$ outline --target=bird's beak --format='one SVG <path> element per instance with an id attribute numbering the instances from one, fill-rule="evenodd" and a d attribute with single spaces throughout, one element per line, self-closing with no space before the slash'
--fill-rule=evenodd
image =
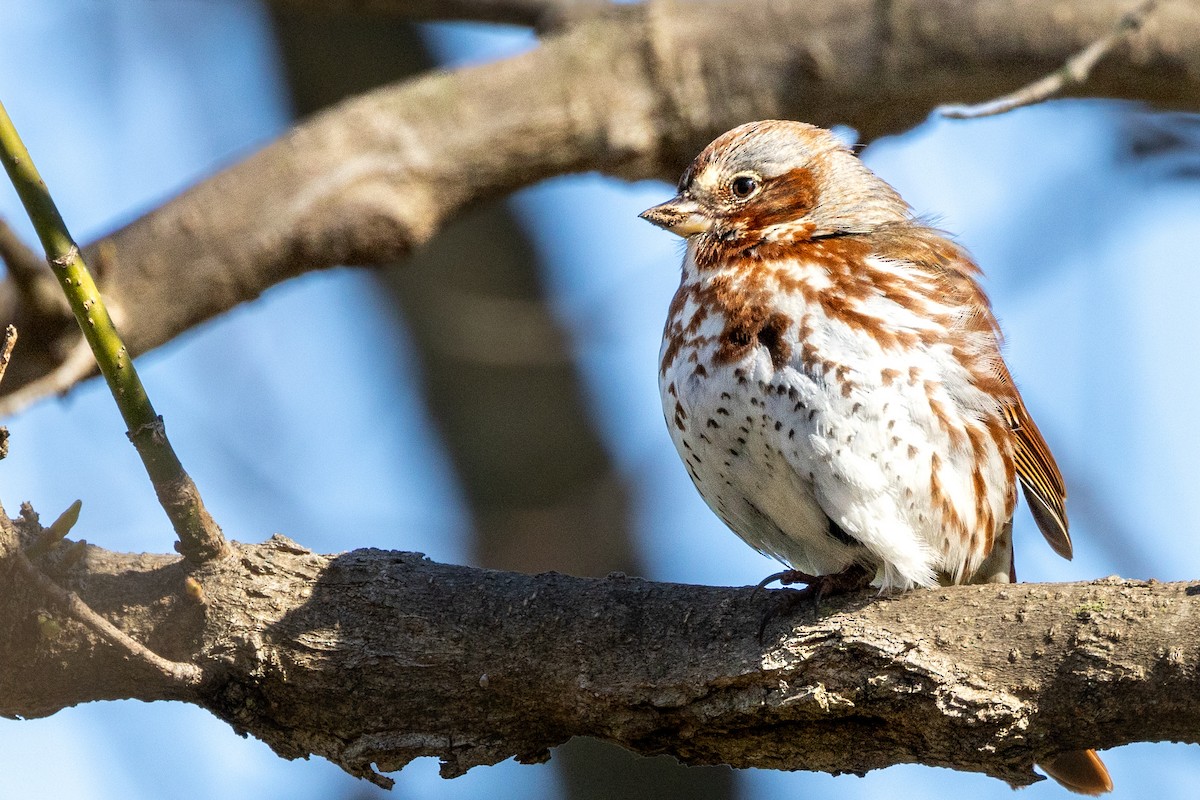
<path id="1" fill-rule="evenodd" d="M 690 197 L 680 194 L 666 202 L 646 210 L 638 216 L 655 225 L 685 238 L 707 231 L 711 225 L 711 219 L 704 214 L 699 205 Z"/>

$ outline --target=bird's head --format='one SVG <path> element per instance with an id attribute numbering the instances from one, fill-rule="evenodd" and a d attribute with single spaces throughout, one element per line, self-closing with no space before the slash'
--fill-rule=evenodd
<path id="1" fill-rule="evenodd" d="M 641 218 L 685 238 L 700 236 L 727 246 L 752 246 L 763 241 L 802 241 L 836 235 L 871 232 L 881 225 L 910 220 L 910 210 L 895 190 L 868 169 L 843 142 L 827 130 L 794 121 L 769 120 L 744 124 L 718 137 L 702 151 L 682 175 L 675 198 L 642 212 Z"/>

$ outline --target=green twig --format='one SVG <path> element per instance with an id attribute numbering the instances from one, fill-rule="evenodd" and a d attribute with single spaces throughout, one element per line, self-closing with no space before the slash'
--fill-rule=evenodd
<path id="1" fill-rule="evenodd" d="M 28 558 L 34 559 L 57 548 L 63 541 L 77 522 L 81 513 L 82 501 L 77 499 L 70 507 L 59 516 L 51 526 L 44 528 L 31 544 L 26 547 L 25 551 Z"/>
<path id="2" fill-rule="evenodd" d="M 83 258 L 4 107 L 0 103 L 0 158 L 37 232 L 50 263 L 119 408 L 128 429 L 127 433 L 142 459 L 160 501 L 172 523 L 179 540 L 176 547 L 187 559 L 198 562 L 224 555 L 228 548 L 222 533 L 205 508 L 196 485 L 183 468 L 167 438 L 162 418 L 156 414 Z"/>

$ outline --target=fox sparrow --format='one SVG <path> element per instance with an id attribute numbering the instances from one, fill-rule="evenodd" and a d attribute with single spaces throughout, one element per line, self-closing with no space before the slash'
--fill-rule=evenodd
<path id="1" fill-rule="evenodd" d="M 669 310 L 661 353 L 660 388 L 671 436 L 700 494 L 721 519 L 751 546 L 788 564 L 803 580 L 879 586 L 883 590 L 1014 580 L 1011 525 L 1019 482 L 1040 530 L 1056 553 L 1071 558 L 1062 476 L 1002 361 L 998 326 L 976 278 L 980 272 L 964 249 L 916 219 L 903 199 L 828 131 L 793 121 L 763 121 L 740 126 L 714 140 L 683 173 L 676 197 L 641 214 L 643 218 L 687 239 L 681 282 Z M 1073 791 L 1095 795 L 1112 789 L 1108 773 L 1094 751 L 1068 751 L 1042 765 L 1051 776 Z"/>

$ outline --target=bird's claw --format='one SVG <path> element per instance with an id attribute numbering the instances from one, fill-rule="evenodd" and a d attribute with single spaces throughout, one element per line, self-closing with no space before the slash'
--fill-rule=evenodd
<path id="1" fill-rule="evenodd" d="M 868 586 L 873 576 L 865 567 L 855 564 L 839 572 L 827 575 L 815 576 L 795 570 L 785 570 L 771 575 L 756 585 L 752 598 L 771 583 L 777 581 L 786 587 L 799 583 L 807 584 L 804 588 L 779 594 L 780 602 L 769 607 L 762 617 L 758 632 L 758 639 L 761 644 L 767 624 L 778 615 L 797 606 L 810 603 L 815 612 L 823 598 L 857 590 Z"/>
<path id="2" fill-rule="evenodd" d="M 793 569 L 788 569 L 769 575 L 757 584 L 754 591 L 756 595 L 772 583 L 777 581 L 783 586 L 789 586 L 800 583 L 808 584 L 809 586 L 813 585 L 821 580 L 822 576 L 815 576 Z"/>

